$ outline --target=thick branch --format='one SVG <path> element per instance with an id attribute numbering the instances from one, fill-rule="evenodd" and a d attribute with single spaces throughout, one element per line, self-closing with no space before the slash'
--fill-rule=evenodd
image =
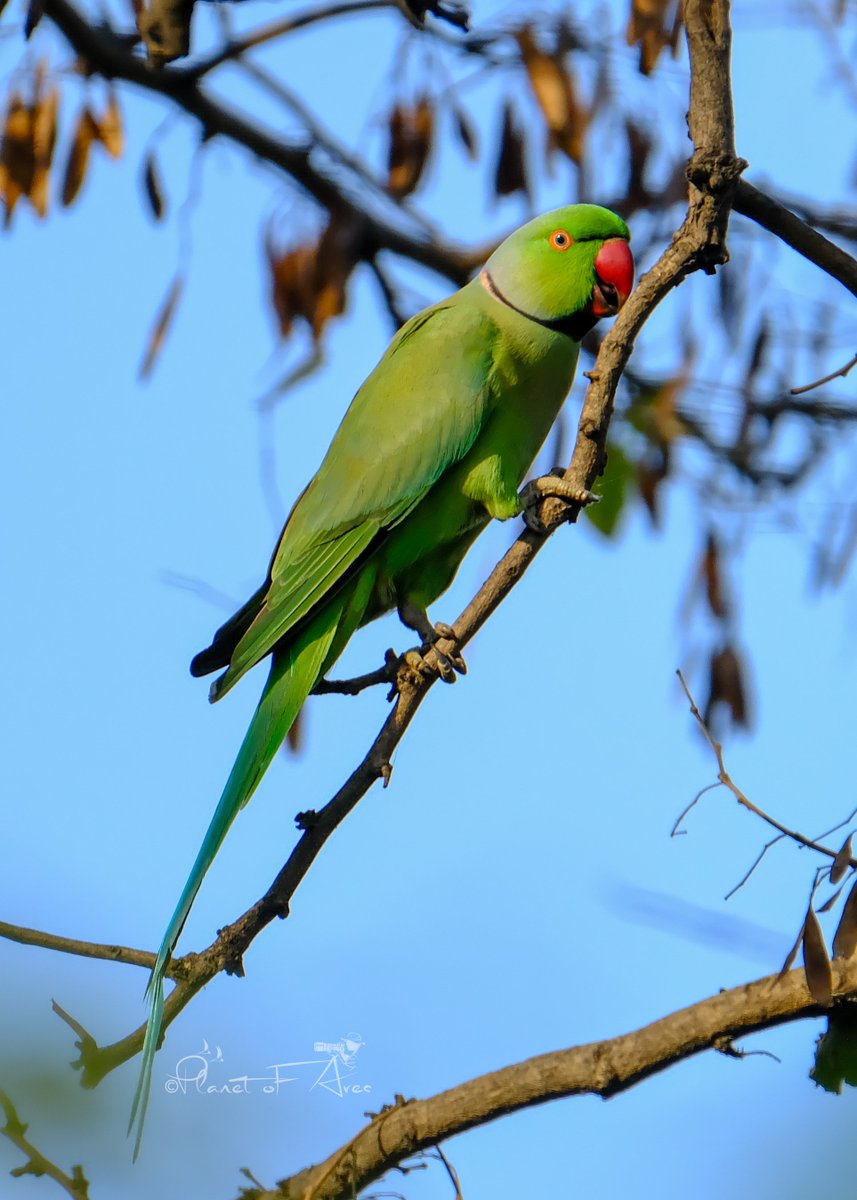
<path id="1" fill-rule="evenodd" d="M 506 1114 L 562 1097 L 592 1093 L 606 1099 L 688 1058 L 711 1048 L 734 1053 L 731 1041 L 783 1023 L 829 1014 L 813 1000 L 807 988 L 804 971 L 800 968 L 781 978 L 775 975 L 720 993 L 624 1036 L 539 1056 L 477 1078 L 428 1099 L 400 1103 L 379 1114 L 357 1136 L 322 1163 L 281 1182 L 275 1190 L 259 1193 L 255 1200 L 347 1200 L 408 1157 L 443 1140 Z M 857 996 L 857 959 L 833 961 L 835 995 L 841 1003 Z"/>

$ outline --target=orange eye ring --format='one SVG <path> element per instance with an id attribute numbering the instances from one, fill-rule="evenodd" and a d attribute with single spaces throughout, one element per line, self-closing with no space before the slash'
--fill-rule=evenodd
<path id="1" fill-rule="evenodd" d="M 550 245 L 556 250 L 563 252 L 567 250 L 573 243 L 573 239 L 569 233 L 563 229 L 556 229 L 550 234 L 549 241 Z"/>

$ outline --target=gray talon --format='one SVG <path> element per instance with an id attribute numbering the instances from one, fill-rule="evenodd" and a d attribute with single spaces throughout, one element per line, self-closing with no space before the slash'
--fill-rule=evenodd
<path id="1" fill-rule="evenodd" d="M 546 529 L 538 513 L 542 502 L 545 498 L 556 497 L 570 504 L 576 504 L 584 507 L 597 501 L 601 498 L 587 489 L 577 487 L 563 478 L 559 478 L 553 473 L 530 481 L 522 488 L 519 497 L 522 508 L 522 515 L 527 527 L 540 536 L 546 534 Z"/>

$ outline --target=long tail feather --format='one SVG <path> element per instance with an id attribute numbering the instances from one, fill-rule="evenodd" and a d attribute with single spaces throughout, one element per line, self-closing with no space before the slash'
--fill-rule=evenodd
<path id="1" fill-rule="evenodd" d="M 341 627 L 343 612 L 348 606 L 348 597 L 343 597 L 339 602 L 325 608 L 292 645 L 274 655 L 268 680 L 175 911 L 164 935 L 146 991 L 148 1014 L 140 1071 L 129 1123 L 129 1134 L 136 1125 L 134 1160 L 138 1157 L 151 1086 L 154 1059 L 160 1039 L 163 1020 L 165 971 L 200 886 L 237 813 L 250 799 L 323 669 L 339 632 L 338 644 L 346 631 Z"/>

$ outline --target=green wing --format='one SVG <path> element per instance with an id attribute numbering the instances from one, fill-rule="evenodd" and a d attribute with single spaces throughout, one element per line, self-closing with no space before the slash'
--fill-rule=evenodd
<path id="1" fill-rule="evenodd" d="M 271 564 L 268 590 L 259 612 L 238 642 L 228 668 L 212 687 L 212 699 L 218 699 L 363 562 L 377 538 L 404 518 L 419 503 L 444 471 L 467 453 L 483 425 L 491 403 L 490 377 L 496 326 L 469 300 L 467 287 L 448 300 L 416 316 L 403 327 L 352 402 L 315 477 L 298 500 L 286 524 Z"/>

